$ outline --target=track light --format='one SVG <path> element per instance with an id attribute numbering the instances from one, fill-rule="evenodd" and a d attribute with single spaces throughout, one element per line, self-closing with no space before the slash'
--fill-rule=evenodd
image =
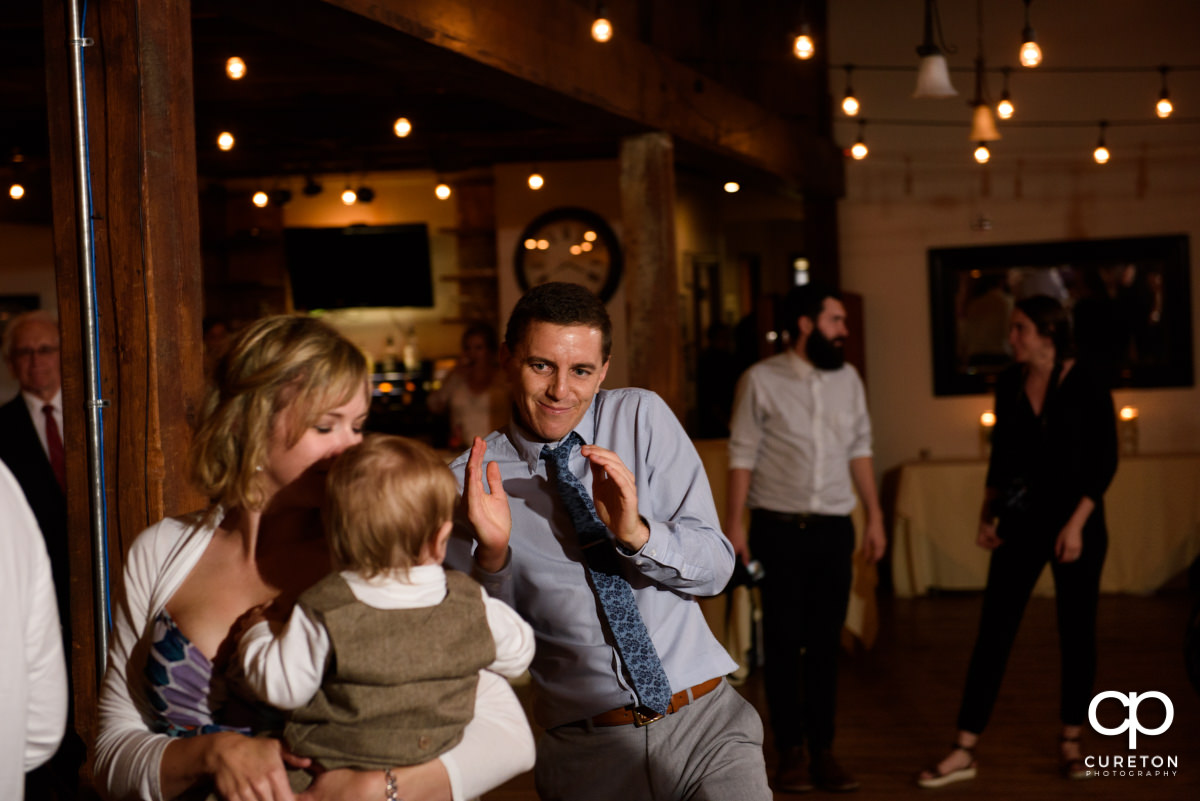
<path id="1" fill-rule="evenodd" d="M 1102 165 L 1108 163 L 1111 154 L 1106 146 L 1105 134 L 1108 123 L 1102 119 L 1099 124 L 1099 135 L 1097 145 L 1093 153 L 1093 157 L 1096 163 Z"/>
<path id="2" fill-rule="evenodd" d="M 596 17 L 591 26 L 591 36 L 596 42 L 605 43 L 611 40 L 614 32 L 612 24 L 608 17 L 606 8 L 603 3 L 598 3 L 596 7 Z"/>
<path id="3" fill-rule="evenodd" d="M 1158 117 L 1164 119 L 1170 116 L 1174 110 L 1173 105 L 1169 97 L 1169 93 L 1167 85 L 1167 75 L 1169 68 L 1163 65 L 1160 69 L 1162 77 L 1162 83 L 1159 98 L 1156 104 L 1156 113 Z"/>
<path id="4" fill-rule="evenodd" d="M 1024 0 L 1025 10 L 1025 21 L 1022 33 L 1022 42 L 1019 53 L 1020 64 L 1028 68 L 1038 67 L 1042 60 L 1042 52 L 1036 40 L 1036 35 L 1030 23 L 1029 8 L 1031 0 Z"/>
<path id="5" fill-rule="evenodd" d="M 947 64 L 943 51 L 954 53 L 955 49 L 945 45 L 941 30 L 940 19 L 937 13 L 936 0 L 925 0 L 924 33 L 922 44 L 915 49 L 920 57 L 916 87 L 913 94 L 913 98 L 943 98 L 955 96 L 957 93 L 950 81 Z M 937 41 L 941 42 L 941 47 L 935 42 L 934 35 L 935 26 L 937 33 Z"/>
<path id="6" fill-rule="evenodd" d="M 1011 118 L 1015 112 L 1015 107 L 1011 100 L 1009 90 L 1009 78 L 1010 68 L 1005 67 L 1002 69 L 1003 79 L 1003 88 L 1001 98 L 997 105 L 996 112 L 1000 119 L 1007 120 Z"/>
<path id="7" fill-rule="evenodd" d="M 865 142 L 865 127 L 866 121 L 862 120 L 859 124 L 858 136 L 856 141 L 850 149 L 851 156 L 856 160 L 862 160 L 868 155 L 869 150 Z"/>
<path id="8" fill-rule="evenodd" d="M 228 77 L 233 80 L 239 80 L 245 76 L 247 69 L 244 60 L 237 56 L 233 56 L 226 60 L 225 70 Z"/>
<path id="9" fill-rule="evenodd" d="M 846 88 L 844 97 L 841 104 L 843 112 L 848 116 L 856 116 L 859 112 L 860 108 L 860 104 L 858 100 L 855 96 L 851 84 L 851 74 L 853 69 L 853 65 L 845 65 L 846 77 Z"/>

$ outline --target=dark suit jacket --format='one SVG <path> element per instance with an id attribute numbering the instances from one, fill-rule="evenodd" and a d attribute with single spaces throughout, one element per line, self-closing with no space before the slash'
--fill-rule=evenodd
<path id="1" fill-rule="evenodd" d="M 66 498 L 58 483 L 22 396 L 18 395 L 0 408 L 0 457 L 18 481 L 34 514 L 45 539 L 51 563 L 58 601 L 60 617 L 65 634 L 70 628 L 69 581 L 69 556 L 67 544 Z"/>

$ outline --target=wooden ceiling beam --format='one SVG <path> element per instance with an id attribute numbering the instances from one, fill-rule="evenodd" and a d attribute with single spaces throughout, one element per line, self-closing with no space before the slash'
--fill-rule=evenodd
<path id="1" fill-rule="evenodd" d="M 603 46 L 590 39 L 590 16 L 585 8 L 567 0 L 531 0 L 518 4 L 503 0 L 324 0 L 328 5 L 345 10 L 528 83 L 652 129 L 667 132 L 678 139 L 737 160 L 799 184 L 802 189 L 841 194 L 841 162 L 832 143 L 813 136 L 799 126 L 670 59 L 631 36 L 619 35 Z"/>

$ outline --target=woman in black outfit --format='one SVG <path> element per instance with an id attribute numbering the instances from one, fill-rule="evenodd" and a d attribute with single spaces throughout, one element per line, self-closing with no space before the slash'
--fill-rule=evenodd
<path id="1" fill-rule="evenodd" d="M 1078 741 L 1092 693 L 1096 664 L 1095 621 L 1101 571 L 1108 543 L 1102 499 L 1118 464 L 1116 428 L 1111 395 L 1102 378 L 1074 360 L 1068 315 L 1059 302 L 1044 295 L 1017 301 L 1009 336 L 1016 363 L 997 380 L 992 447 L 977 542 L 992 552 L 978 635 L 970 663 L 958 723 L 959 732 L 950 753 L 939 764 L 920 773 L 918 785 L 936 787 L 976 776 L 974 749 L 992 711 L 1024 609 L 1044 565 L 1050 560 L 1056 589 L 1057 619 L 1061 651 L 1061 718 L 1060 761 L 1065 777 L 1086 778 Z"/>

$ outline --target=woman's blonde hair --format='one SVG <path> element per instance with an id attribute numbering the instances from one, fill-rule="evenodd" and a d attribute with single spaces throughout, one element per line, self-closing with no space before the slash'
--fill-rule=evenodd
<path id="1" fill-rule="evenodd" d="M 261 472 L 266 463 L 270 441 L 277 423 L 282 423 L 286 443 L 290 448 L 323 413 L 348 403 L 356 394 L 367 394 L 369 370 L 367 360 L 359 349 L 331 327 L 315 319 L 295 314 L 262 318 L 238 334 L 216 367 L 190 454 L 191 474 L 197 485 L 215 504 L 226 509 L 260 509 L 266 500 L 261 483 Z"/>
<path id="2" fill-rule="evenodd" d="M 339 456 L 328 474 L 325 508 L 325 525 L 333 564 L 336 570 L 353 570 L 368 578 L 395 568 L 405 571 L 419 562 L 423 547 L 434 540 L 441 526 L 452 518 L 458 495 L 456 480 L 444 461 L 430 447 L 412 439 L 388 435 L 372 435 Z"/>

